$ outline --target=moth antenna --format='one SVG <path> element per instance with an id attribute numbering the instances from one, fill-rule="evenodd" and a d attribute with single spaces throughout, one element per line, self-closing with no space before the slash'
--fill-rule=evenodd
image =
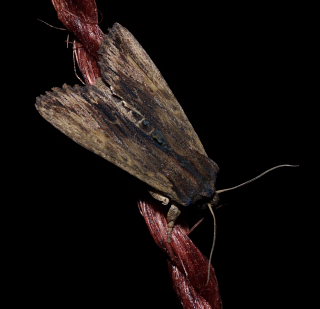
<path id="1" fill-rule="evenodd" d="M 38 18 L 37 19 L 37 20 L 45 24 L 50 27 L 58 30 L 67 31 L 67 29 L 54 26 Z"/>
<path id="2" fill-rule="evenodd" d="M 233 187 L 228 188 L 215 191 L 218 193 L 218 194 L 233 190 L 246 185 L 260 178 L 266 174 L 276 169 L 284 167 L 299 167 L 299 165 L 281 164 L 283 165 L 278 165 L 271 168 L 267 170 L 255 177 L 251 179 Z"/>
<path id="3" fill-rule="evenodd" d="M 213 253 L 215 245 L 216 239 L 216 220 L 214 212 L 210 203 L 208 203 L 208 207 L 212 215 L 213 219 L 214 226 L 213 235 L 213 239 L 211 248 L 209 257 L 208 266 L 207 278 L 206 285 L 209 283 L 210 277 L 210 269 Z"/>
<path id="4" fill-rule="evenodd" d="M 76 63 L 77 59 L 75 44 L 76 41 L 74 39 L 73 44 L 73 52 L 72 50 L 73 58 L 73 62 L 74 72 L 77 78 L 79 79 L 82 84 L 85 84 L 85 82 L 81 79 L 77 73 Z"/>
<path id="5" fill-rule="evenodd" d="M 50 27 L 58 30 L 67 31 L 67 29 L 59 27 L 54 26 L 38 18 L 36 19 L 41 22 Z M 69 35 L 68 33 L 66 43 L 68 49 L 69 41 Z"/>

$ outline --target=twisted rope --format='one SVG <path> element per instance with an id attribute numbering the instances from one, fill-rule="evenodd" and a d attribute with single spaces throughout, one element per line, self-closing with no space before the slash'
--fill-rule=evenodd
<path id="1" fill-rule="evenodd" d="M 182 224 L 177 224 L 173 231 L 171 243 L 167 243 L 167 226 L 165 209 L 154 203 L 147 203 L 141 200 L 138 204 L 140 210 L 155 241 L 160 248 L 166 252 L 168 259 L 169 270 L 171 275 L 174 288 L 180 299 L 182 304 L 185 309 L 221 309 L 222 307 L 217 281 L 213 267 L 210 265 L 210 278 L 207 283 L 208 269 L 208 260 L 193 243 L 188 236 L 189 228 Z M 59 19 L 71 33 L 75 35 L 76 39 L 74 47 L 75 58 L 87 84 L 94 84 L 100 73 L 97 61 L 97 53 L 102 42 L 103 38 L 103 33 L 98 25 L 98 11 L 94 0 L 51 0 L 58 14 Z"/>

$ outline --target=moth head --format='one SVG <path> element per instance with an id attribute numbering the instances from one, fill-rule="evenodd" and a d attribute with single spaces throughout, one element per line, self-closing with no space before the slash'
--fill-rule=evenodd
<path id="1" fill-rule="evenodd" d="M 215 181 L 212 180 L 205 184 L 205 185 L 203 189 L 200 194 L 202 202 L 208 203 L 208 202 L 213 205 L 214 205 L 219 202 L 219 197 L 218 199 L 217 191 L 215 185 Z"/>
<path id="2" fill-rule="evenodd" d="M 213 209 L 216 209 L 217 208 L 220 201 L 219 196 L 219 195 L 215 190 L 215 192 L 210 203 L 212 205 Z"/>
<path id="3" fill-rule="evenodd" d="M 214 209 L 215 209 L 219 202 L 219 197 L 216 190 L 214 181 L 211 181 L 206 184 L 200 193 L 198 193 L 194 200 L 194 204 L 196 204 L 202 209 L 206 209 L 207 207 L 207 203 L 210 203 Z"/>

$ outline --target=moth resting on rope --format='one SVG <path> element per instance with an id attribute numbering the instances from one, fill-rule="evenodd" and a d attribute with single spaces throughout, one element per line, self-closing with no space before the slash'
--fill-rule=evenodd
<path id="1" fill-rule="evenodd" d="M 168 215 L 168 225 L 171 230 L 182 207 L 212 201 L 215 195 L 215 184 L 218 167 L 207 155 L 197 135 L 181 107 L 158 70 L 148 55 L 129 31 L 116 22 L 105 37 L 99 51 L 99 65 L 102 77 L 94 85 L 76 86 L 72 87 L 65 85 L 61 88 L 54 88 L 49 92 L 37 98 L 36 107 L 41 115 L 54 126 L 76 142 L 86 148 L 138 178 L 153 188 L 151 195 L 165 204 L 170 204 Z"/>
<path id="2" fill-rule="evenodd" d="M 72 86 L 65 85 L 61 88 L 55 88 L 36 98 L 36 107 L 40 114 L 55 127 L 79 144 L 133 175 L 153 188 L 151 194 L 156 199 L 166 205 L 170 205 L 167 217 L 168 224 L 169 238 L 175 222 L 183 207 L 206 204 L 210 207 L 217 205 L 218 199 L 215 187 L 216 177 L 219 169 L 217 164 L 208 157 L 197 135 L 181 107 L 159 71 L 148 55 L 129 31 L 116 22 L 105 37 L 99 51 L 99 64 L 101 76 L 94 85 Z"/>

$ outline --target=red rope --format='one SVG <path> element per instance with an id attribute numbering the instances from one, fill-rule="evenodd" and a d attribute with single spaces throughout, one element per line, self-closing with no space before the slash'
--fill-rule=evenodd
<path id="1" fill-rule="evenodd" d="M 59 19 L 71 33 L 73 33 L 77 39 L 74 46 L 78 65 L 85 79 L 86 83 L 93 84 L 100 75 L 100 71 L 97 62 L 98 57 L 97 53 L 103 40 L 103 33 L 98 24 L 98 11 L 94 0 L 51 0 L 58 14 Z"/>
<path id="2" fill-rule="evenodd" d="M 163 206 L 144 202 L 139 202 L 139 208 L 157 245 L 167 253 L 169 261 L 169 269 L 171 273 L 174 287 L 182 303 L 184 308 L 188 309 L 195 308 L 207 308 L 220 309 L 222 308 L 217 281 L 213 267 L 210 268 L 210 280 L 206 285 L 207 277 L 208 260 L 199 250 L 194 244 L 188 236 L 189 228 L 182 224 L 176 224 L 173 230 L 172 237 L 172 241 L 168 244 L 167 237 L 167 227 L 166 216 Z"/>
<path id="3" fill-rule="evenodd" d="M 139 208 L 155 241 L 160 248 L 165 251 L 168 257 L 169 270 L 171 274 L 174 288 L 180 299 L 182 304 L 185 309 L 221 309 L 222 307 L 217 281 L 213 267 L 210 270 L 210 281 L 206 285 L 207 275 L 208 260 L 193 243 L 188 236 L 189 230 L 187 226 L 181 224 L 177 224 L 173 231 L 171 244 L 167 242 L 167 226 L 165 208 L 157 206 L 156 203 L 152 204 L 144 202 L 139 202 Z M 98 25 L 98 11 L 94 0 L 51 0 L 58 14 L 58 18 L 77 39 L 75 43 L 76 60 L 83 75 L 87 83 L 92 84 L 101 75 L 97 64 L 97 52 L 103 39 L 103 33 Z"/>

